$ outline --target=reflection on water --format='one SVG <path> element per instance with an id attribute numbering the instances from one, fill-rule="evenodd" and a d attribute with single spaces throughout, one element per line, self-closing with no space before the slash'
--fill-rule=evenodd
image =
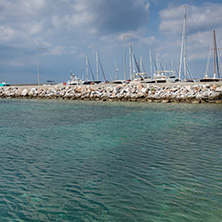
<path id="1" fill-rule="evenodd" d="M 0 152 L 0 221 L 167 221 L 222 221 L 222 152 L 221 148 L 222 118 L 221 105 L 211 104 L 156 104 L 134 103 L 58 101 L 18 100 L 0 100 Z"/>

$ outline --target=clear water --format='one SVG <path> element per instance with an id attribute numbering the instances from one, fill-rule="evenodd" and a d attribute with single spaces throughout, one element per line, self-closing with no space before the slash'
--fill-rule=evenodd
<path id="1" fill-rule="evenodd" d="M 11 221 L 15 222 L 24 221 L 124 221 L 128 222 L 135 221 L 207 221 L 218 222 L 222 220 L 222 106 L 214 104 L 161 104 L 97 102 L 27 100 L 12 100 L 0 99 L 0 221 Z"/>

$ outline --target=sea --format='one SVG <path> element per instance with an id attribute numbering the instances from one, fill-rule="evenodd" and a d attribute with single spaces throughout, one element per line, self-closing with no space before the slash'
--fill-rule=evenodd
<path id="1" fill-rule="evenodd" d="M 21 222 L 25 221 L 46 222 L 60 221 L 85 222 L 97 221 L 106 222 L 189 222 L 222 222 L 222 104 L 179 104 L 115 102 L 53 100 L 9 99 L 0 99 L 0 222 Z"/>

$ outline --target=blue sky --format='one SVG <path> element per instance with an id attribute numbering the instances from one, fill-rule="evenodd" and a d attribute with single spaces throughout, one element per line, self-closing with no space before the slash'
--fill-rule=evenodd
<path id="1" fill-rule="evenodd" d="M 150 69 L 149 64 L 149 50 L 151 50 L 154 57 L 158 56 L 167 69 L 171 69 L 172 59 L 178 67 L 180 54 L 183 19 L 184 4 L 187 4 L 187 57 L 190 70 L 195 78 L 203 77 L 206 69 L 208 55 L 213 39 L 213 30 L 216 30 L 218 48 L 222 47 L 222 3 L 218 0 L 205 1 L 197 0 L 180 1 L 176 0 L 65 0 L 18 0 L 10 1 L 0 0 L 0 81 L 6 81 L 12 83 L 37 83 L 37 48 L 47 48 L 47 50 L 39 52 L 40 76 L 40 82 L 44 83 L 46 79 L 61 82 L 68 80 L 70 71 L 81 77 L 86 77 L 85 57 L 88 56 L 95 76 L 96 74 L 96 64 L 95 53 L 99 53 L 104 70 L 107 79 L 113 79 L 115 74 L 115 60 L 117 65 L 119 78 L 123 79 L 123 35 L 132 34 L 131 38 L 125 40 L 127 76 L 129 72 L 128 55 L 128 45 L 130 41 L 137 59 L 142 56 L 144 65 L 148 74 Z M 212 60 L 209 69 L 209 75 L 213 76 Z M 103 79 L 101 69 L 98 78 Z"/>

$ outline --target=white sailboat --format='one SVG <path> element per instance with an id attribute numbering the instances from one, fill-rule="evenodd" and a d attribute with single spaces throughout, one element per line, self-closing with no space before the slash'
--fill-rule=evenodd
<path id="1" fill-rule="evenodd" d="M 181 50 L 180 59 L 179 68 L 179 72 L 178 77 L 180 82 L 181 81 L 182 65 L 183 62 L 183 69 L 184 77 L 184 81 L 187 82 L 193 81 L 193 77 L 191 72 L 190 71 L 187 61 L 186 50 L 186 39 L 187 41 L 186 32 L 186 5 L 184 5 L 184 17 L 183 30 L 182 35 Z"/>
<path id="2" fill-rule="evenodd" d="M 131 47 L 131 51 L 130 55 L 133 56 L 133 61 L 134 59 L 133 66 L 134 64 L 135 63 L 137 71 L 133 74 L 131 83 L 133 84 L 134 83 L 154 83 L 154 80 L 150 77 L 148 73 L 146 73 L 144 66 L 143 68 L 142 56 L 140 56 L 140 65 L 139 65 L 133 52 L 132 48 Z M 131 62 L 130 64 L 130 72 L 132 68 L 131 66 Z"/>
<path id="3" fill-rule="evenodd" d="M 176 81 L 176 77 L 175 76 L 174 71 L 170 70 L 166 70 L 162 64 L 160 59 L 157 53 L 156 55 L 156 59 L 154 59 L 150 50 L 150 63 L 151 65 L 153 60 L 153 62 L 155 66 L 157 71 L 154 72 L 153 77 L 153 82 L 156 83 L 165 83 L 174 82 Z M 150 64 L 151 70 L 152 68 L 152 67 Z"/>
<path id="4" fill-rule="evenodd" d="M 114 80 L 109 83 L 114 84 L 120 84 L 129 83 L 125 80 L 118 79 L 118 73 L 119 69 L 117 68 L 116 59 L 115 61 L 115 76 Z"/>

